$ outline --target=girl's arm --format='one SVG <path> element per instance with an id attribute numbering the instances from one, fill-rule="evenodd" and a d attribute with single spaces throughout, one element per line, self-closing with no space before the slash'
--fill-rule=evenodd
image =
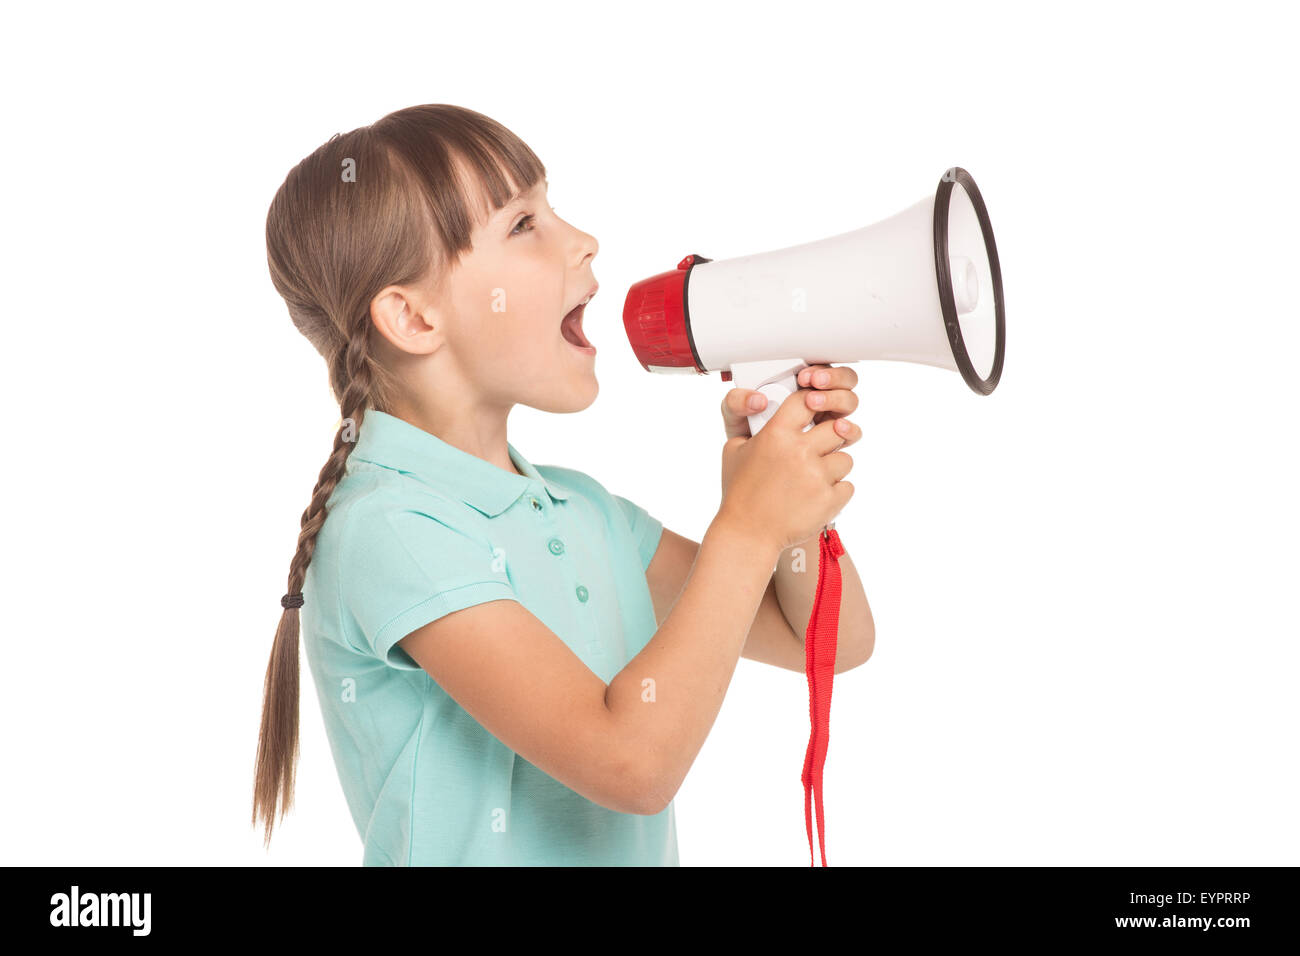
<path id="1" fill-rule="evenodd" d="M 485 729 L 538 768 L 594 802 L 622 813 L 655 814 L 665 809 L 700 750 L 716 718 L 748 632 L 769 581 L 779 549 L 720 513 L 706 532 L 689 579 L 667 621 L 607 687 L 551 630 L 515 600 L 491 601 L 448 614 L 404 637 L 398 644 Z"/>
<path id="2" fill-rule="evenodd" d="M 795 641 L 798 657 L 797 671 L 805 671 L 805 637 L 815 597 L 819 572 L 820 543 L 817 535 L 781 553 L 773 578 L 771 607 L 780 612 L 774 616 L 769 609 L 764 627 L 776 632 L 785 629 Z M 865 663 L 874 650 L 875 634 L 874 619 L 859 575 L 847 551 L 837 558 L 841 576 L 841 597 L 834 673 L 838 674 Z M 802 554 L 794 554 L 801 548 Z"/>
<path id="3" fill-rule="evenodd" d="M 398 644 L 474 719 L 506 746 L 549 775 L 595 803 L 620 813 L 657 813 L 648 796 L 651 792 L 647 762 L 632 749 L 630 738 L 605 705 L 606 684 L 553 632 L 517 600 L 504 599 L 482 603 L 446 615 L 406 635 Z"/>
<path id="4" fill-rule="evenodd" d="M 740 657 L 803 674 L 806 666 L 804 639 L 815 593 L 820 545 L 816 536 L 797 546 L 804 549 L 801 559 L 795 553 L 795 546 L 783 552 L 747 636 Z M 834 673 L 839 674 L 865 663 L 874 649 L 874 620 L 858 574 L 847 553 L 838 558 L 843 578 L 839 635 Z M 646 573 L 658 623 L 663 624 L 683 589 L 700 547 L 698 543 L 666 528 Z"/>
<path id="5" fill-rule="evenodd" d="M 720 511 L 704 535 L 684 589 L 652 639 L 610 682 L 604 698 L 620 739 L 638 762 L 633 771 L 644 790 L 642 804 L 649 813 L 663 811 L 679 788 L 712 727 L 772 575 L 772 569 L 780 550 L 767 538 L 750 534 L 746 524 L 731 521 Z"/>
<path id="6" fill-rule="evenodd" d="M 667 605 L 673 606 L 654 637 L 611 682 L 605 697 L 609 711 L 616 717 L 620 739 L 630 739 L 646 765 L 636 770 L 648 789 L 650 809 L 666 807 L 686 775 L 713 724 L 741 653 L 755 634 L 755 652 L 777 657 L 803 642 L 794 633 L 778 600 L 781 578 L 772 579 L 777 558 L 807 536 L 811 516 L 832 517 L 852 495 L 852 485 L 844 480 L 853 460 L 838 449 L 859 439 L 862 430 L 843 417 L 856 406 L 853 369 L 813 366 L 801 372 L 801 388 L 784 399 L 758 437 L 751 437 L 745 415 L 754 393 L 739 388 L 729 391 L 721 404 L 726 432 L 722 466 L 723 503 L 696 553 L 685 587 L 673 605 L 672 586 L 646 568 L 657 615 Z M 678 569 L 685 563 L 685 540 L 674 534 L 668 541 Z M 815 569 L 810 584 L 785 585 L 786 592 L 811 594 L 816 588 Z M 856 605 L 850 594 L 847 624 L 857 630 Z M 862 588 L 855 572 L 844 577 L 849 590 Z M 834 507 L 826 508 L 826 494 L 838 495 Z M 849 647 L 865 643 L 856 630 Z"/>

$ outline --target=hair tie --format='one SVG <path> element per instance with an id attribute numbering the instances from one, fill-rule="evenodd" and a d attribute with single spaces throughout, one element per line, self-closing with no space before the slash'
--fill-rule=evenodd
<path id="1" fill-rule="evenodd" d="M 298 608 L 303 606 L 304 602 L 304 598 L 302 592 L 298 592 L 290 594 L 286 594 L 282 597 L 280 602 L 283 608 Z"/>

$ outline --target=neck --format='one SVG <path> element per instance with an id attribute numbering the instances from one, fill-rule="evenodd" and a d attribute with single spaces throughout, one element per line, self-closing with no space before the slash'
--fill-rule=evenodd
<path id="1" fill-rule="evenodd" d="M 451 446 L 490 463 L 512 474 L 521 474 L 510 457 L 507 445 L 507 419 L 515 403 L 484 394 L 471 377 L 466 375 L 447 349 L 441 348 L 430 354 L 405 353 L 394 349 L 381 337 L 380 354 L 394 371 L 399 389 L 389 413 L 434 435 Z"/>
<path id="2" fill-rule="evenodd" d="M 422 401 L 420 396 L 408 396 L 394 404 L 391 414 L 434 435 L 451 446 L 488 462 L 512 474 L 521 474 L 510 457 L 507 442 L 507 419 L 510 409 L 479 404 L 453 408 L 428 401 Z"/>

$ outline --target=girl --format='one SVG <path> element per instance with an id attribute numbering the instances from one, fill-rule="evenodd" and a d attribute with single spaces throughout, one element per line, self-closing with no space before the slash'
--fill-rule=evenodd
<path id="1" fill-rule="evenodd" d="M 851 458 L 837 449 L 861 436 L 844 416 L 856 406 L 852 369 L 816 367 L 827 378 L 791 395 L 756 438 L 748 439 L 745 389 L 727 394 L 722 506 L 700 544 L 675 534 L 641 508 L 574 469 L 534 465 L 506 439 L 506 416 L 517 402 L 552 412 L 578 412 L 596 399 L 595 353 L 581 330 L 584 305 L 598 289 L 591 269 L 598 242 L 558 217 L 546 200 L 545 168 L 525 143 L 487 116 L 447 104 L 396 111 L 370 126 L 335 136 L 296 166 L 273 198 L 267 221 L 268 267 L 294 323 L 325 359 L 342 421 L 305 513 L 266 677 L 253 809 L 269 843 L 274 817 L 290 806 L 297 749 L 299 618 L 333 756 L 364 850 L 362 865 L 513 864 L 677 865 L 673 796 L 708 734 L 740 654 L 802 672 L 802 637 L 816 576 L 772 571 L 785 549 L 810 544 L 816 569 L 817 533 L 849 500 Z M 856 572 L 844 555 L 839 671 L 869 656 L 874 629 Z"/>

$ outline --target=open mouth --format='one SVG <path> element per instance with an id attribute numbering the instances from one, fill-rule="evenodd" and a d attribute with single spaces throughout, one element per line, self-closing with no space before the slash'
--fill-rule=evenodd
<path id="1" fill-rule="evenodd" d="M 577 306 L 566 315 L 562 321 L 561 326 L 562 335 L 568 343 L 578 350 L 592 355 L 596 354 L 596 349 L 585 337 L 582 330 L 582 320 L 585 309 L 585 303 Z"/>

